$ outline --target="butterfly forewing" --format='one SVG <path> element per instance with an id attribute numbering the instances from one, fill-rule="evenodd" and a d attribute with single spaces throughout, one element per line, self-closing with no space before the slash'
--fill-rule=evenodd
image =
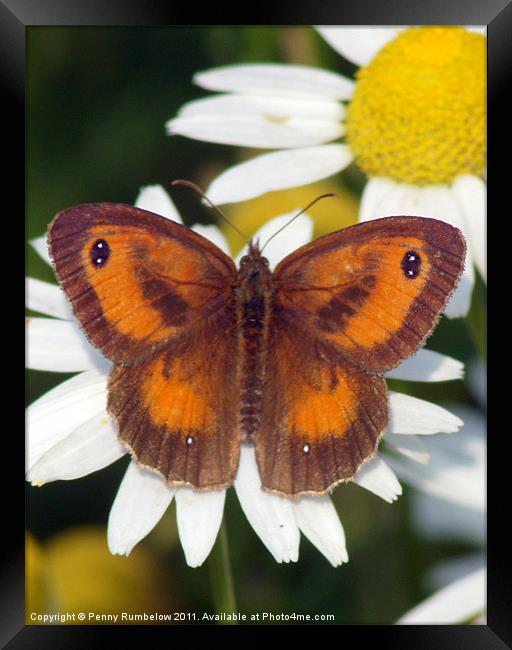
<path id="1" fill-rule="evenodd" d="M 444 222 L 420 217 L 388 217 L 359 224 L 323 237 L 299 249 L 279 264 L 274 275 L 281 306 L 314 331 L 319 339 L 329 342 L 361 368 L 370 372 L 384 372 L 395 366 L 416 351 L 433 329 L 464 268 L 465 243 L 460 231 Z"/>
<path id="2" fill-rule="evenodd" d="M 88 338 L 108 357 L 115 362 L 132 365 L 147 358 L 172 339 L 191 329 L 200 321 L 224 306 L 230 298 L 228 290 L 236 274 L 233 261 L 218 248 L 186 227 L 154 214 L 128 205 L 103 203 L 77 206 L 57 214 L 49 229 L 49 249 L 56 273 Z"/>

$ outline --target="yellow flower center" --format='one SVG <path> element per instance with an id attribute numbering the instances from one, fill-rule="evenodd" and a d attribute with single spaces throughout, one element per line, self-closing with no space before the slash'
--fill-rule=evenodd
<path id="1" fill-rule="evenodd" d="M 486 152 L 485 133 L 485 37 L 458 27 L 423 27 L 408 29 L 382 49 L 369 65 L 358 70 L 356 88 L 347 113 L 347 141 L 354 153 L 358 164 L 368 176 L 387 176 L 397 181 L 421 185 L 452 182 L 456 176 L 463 174 L 481 175 L 484 169 Z"/>

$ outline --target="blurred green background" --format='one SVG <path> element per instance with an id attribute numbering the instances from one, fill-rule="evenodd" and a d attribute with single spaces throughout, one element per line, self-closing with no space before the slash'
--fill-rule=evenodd
<path id="1" fill-rule="evenodd" d="M 72 205 L 94 201 L 134 202 L 140 187 L 160 182 L 168 191 L 171 179 L 188 178 L 204 187 L 221 171 L 252 151 L 166 136 L 164 126 L 184 102 L 209 94 L 192 84 L 193 73 L 215 66 L 240 62 L 287 62 L 317 65 L 352 76 L 356 68 L 334 53 L 312 29 L 304 27 L 222 28 L 102 28 L 30 27 L 27 40 L 27 240 L 41 236 L 56 212 Z M 345 529 L 350 561 L 336 570 L 302 537 L 299 563 L 284 566 L 275 563 L 247 522 L 231 489 L 227 497 L 225 512 L 239 610 L 248 613 L 259 611 L 335 614 L 335 623 L 390 623 L 427 595 L 421 577 L 434 562 L 456 556 L 466 548 L 455 543 L 433 544 L 421 540 L 410 526 L 410 489 L 392 506 L 357 486 L 349 485 L 337 489 L 333 496 Z M 200 569 L 187 568 L 177 537 L 174 504 L 131 558 L 110 558 L 106 545 L 106 526 L 109 510 L 128 462 L 126 457 L 106 469 L 79 480 L 53 483 L 40 488 L 27 486 L 27 527 L 30 532 L 29 597 L 40 609 L 69 606 L 70 585 L 66 590 L 55 576 L 63 570 L 58 563 L 83 545 L 88 552 L 68 564 L 63 576 L 77 584 L 85 574 L 95 576 L 89 591 L 111 592 L 111 601 L 89 604 L 105 611 L 130 607 L 124 600 L 129 584 L 140 590 L 141 602 L 131 603 L 138 612 L 150 601 L 163 610 L 214 611 L 208 561 Z M 442 321 L 428 345 L 468 363 L 484 347 L 483 318 L 485 307 L 482 283 L 478 281 L 471 315 L 467 320 Z M 474 403 L 462 380 L 435 385 L 392 382 L 390 387 L 441 403 L 448 401 Z M 186 223 L 212 223 L 216 217 L 190 192 L 178 187 L 170 192 Z M 70 375 L 28 371 L 27 405 Z M 331 183 L 356 206 L 365 178 L 353 165 Z M 55 282 L 50 269 L 27 244 L 27 275 Z M 333 218 L 331 231 L 340 227 L 340 221 Z"/>

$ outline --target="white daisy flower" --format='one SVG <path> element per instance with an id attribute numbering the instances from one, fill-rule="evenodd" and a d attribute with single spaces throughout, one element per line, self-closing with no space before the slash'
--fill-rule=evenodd
<path id="1" fill-rule="evenodd" d="M 458 27 L 369 28 L 317 27 L 318 31 L 340 55 L 360 66 L 355 82 L 333 72 L 311 67 L 286 64 L 231 65 L 195 74 L 195 84 L 221 94 L 187 103 L 166 125 L 168 133 L 212 142 L 273 150 L 226 169 L 205 191 L 214 204 L 222 204 L 249 199 L 270 191 L 308 184 L 340 172 L 353 161 L 370 177 L 362 196 L 362 220 L 395 214 L 437 217 L 461 228 L 469 244 L 465 272 L 445 311 L 449 317 L 464 317 L 469 310 L 474 278 L 473 264 L 485 280 L 485 219 L 486 187 L 482 177 L 485 166 L 485 37 L 481 30 Z"/>
<path id="2" fill-rule="evenodd" d="M 425 576 L 425 587 L 433 594 L 402 616 L 397 623 L 432 624 L 454 624 L 475 620 L 484 623 L 486 607 L 486 560 L 484 551 L 485 539 L 485 421 L 480 412 L 475 409 L 458 405 L 452 409 L 465 420 L 461 431 L 448 438 L 436 437 L 430 441 L 432 479 L 436 480 L 449 462 L 452 485 L 459 485 L 457 492 L 466 494 L 464 499 L 446 501 L 446 495 L 439 491 L 436 497 L 420 491 L 412 494 L 411 507 L 412 523 L 420 536 L 434 542 L 455 542 L 473 546 L 474 551 L 434 565 Z M 421 483 L 429 479 L 424 475 L 417 478 L 408 473 L 402 477 L 417 485 L 416 479 Z M 400 469 L 396 468 L 400 476 Z"/>
<path id="3" fill-rule="evenodd" d="M 397 623 L 402 624 L 459 624 L 467 621 L 482 613 L 485 606 L 486 580 L 486 571 L 484 567 L 480 567 L 443 587 L 427 599 L 405 614 Z M 481 615 L 477 622 L 481 624 L 486 624 L 485 617 Z"/>
<path id="4" fill-rule="evenodd" d="M 36 400 L 28 409 L 28 432 L 27 479 L 35 485 L 81 477 L 107 466 L 128 452 L 118 440 L 106 408 L 107 380 L 111 365 L 87 340 L 78 327 L 63 293 L 58 286 L 28 278 L 28 308 L 54 318 L 27 318 L 28 342 L 28 367 L 39 370 L 79 373 Z M 108 526 L 108 544 L 112 553 L 126 554 L 155 527 L 174 497 L 176 501 L 179 536 L 188 566 L 196 567 L 202 564 L 212 550 L 222 519 L 226 491 L 197 492 L 187 487 L 170 487 L 156 474 L 140 467 L 132 460 L 121 483 L 110 514 Z M 303 497 L 293 500 L 262 491 L 253 447 L 243 444 L 241 450 L 239 467 L 234 487 L 241 506 L 250 524 L 277 562 L 298 561 L 300 532 L 335 566 L 348 561 L 344 530 L 330 497 Z M 423 434 L 454 433 L 462 424 L 462 420 L 437 405 L 398 393 L 390 395 L 391 419 L 383 445 L 420 464 L 428 463 L 428 452 L 420 439 Z M 417 381 L 440 381 L 460 379 L 464 366 L 454 359 L 428 350 L 421 350 L 387 375 L 396 378 Z M 391 503 L 401 494 L 402 489 L 383 452 L 361 468 L 353 481 Z M 274 238 L 264 250 L 272 265 L 312 238 L 312 220 L 304 213 L 288 227 L 287 236 Z M 181 218 L 165 191 L 158 185 L 141 190 L 135 205 L 181 222 Z M 196 225 L 193 229 L 212 240 L 227 253 L 229 248 L 217 227 Z M 277 217 L 266 223 L 255 235 L 263 241 L 290 219 L 290 214 Z M 45 237 L 31 243 L 47 261 Z"/>

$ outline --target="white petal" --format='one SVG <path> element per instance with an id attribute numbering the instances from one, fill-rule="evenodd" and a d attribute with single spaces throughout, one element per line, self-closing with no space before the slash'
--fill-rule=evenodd
<path id="1" fill-rule="evenodd" d="M 389 503 L 395 501 L 402 492 L 402 488 L 391 468 L 381 458 L 377 456 L 362 466 L 353 480 L 354 482 L 377 495 Z"/>
<path id="2" fill-rule="evenodd" d="M 289 254 L 301 246 L 311 241 L 313 230 L 313 221 L 307 214 L 303 213 L 298 217 L 286 228 L 272 239 L 263 251 L 264 255 L 269 261 L 270 268 L 273 270 L 278 263 Z M 261 247 L 280 229 L 284 226 L 296 215 L 300 212 L 300 208 L 289 213 L 275 217 L 264 224 L 255 234 L 253 239 L 260 242 Z M 237 265 L 243 255 L 247 254 L 247 244 L 240 252 L 235 261 Z"/>
<path id="3" fill-rule="evenodd" d="M 457 287 L 447 304 L 444 310 L 444 314 L 449 318 L 462 318 L 466 316 L 469 311 L 471 304 L 471 299 L 474 283 L 474 274 L 472 265 L 466 261 L 466 268 L 461 276 Z M 466 260 L 469 259 L 467 255 Z"/>
<path id="4" fill-rule="evenodd" d="M 45 318 L 27 317 L 26 322 L 27 344 L 27 367 L 32 369 L 56 372 L 76 372 L 96 368 L 106 371 L 110 363 L 100 352 L 89 343 L 81 331 L 76 321 L 60 320 Z"/>
<path id="5" fill-rule="evenodd" d="M 397 184 L 390 179 L 383 177 L 374 177 L 369 179 L 364 188 L 361 200 L 359 216 L 359 221 L 368 221 L 385 215 L 381 213 L 381 204 L 385 204 L 387 195 L 395 190 Z"/>
<path id="6" fill-rule="evenodd" d="M 386 432 L 385 439 L 386 444 L 390 445 L 399 452 L 405 456 L 417 462 L 424 464 L 428 463 L 430 459 L 430 453 L 420 438 L 414 435 L 399 435 Z"/>
<path id="7" fill-rule="evenodd" d="M 30 244 L 38 254 L 47 264 L 51 266 L 51 260 L 48 249 L 47 237 L 48 236 L 44 235 L 40 237 L 35 239 L 34 239 L 29 242 Z"/>
<path id="8" fill-rule="evenodd" d="M 452 542 L 461 542 L 483 545 L 485 541 L 485 519 L 483 510 L 471 508 L 420 492 L 414 492 L 410 511 L 414 527 L 422 537 L 431 541 Z M 482 471 L 477 479 L 480 483 L 484 483 L 484 475 Z"/>
<path id="9" fill-rule="evenodd" d="M 27 304 L 27 308 L 34 311 L 50 316 L 66 320 L 74 319 L 70 301 L 67 300 L 63 291 L 59 286 L 33 278 L 26 278 Z"/>
<path id="10" fill-rule="evenodd" d="M 452 191 L 457 200 L 462 211 L 466 227 L 466 235 L 468 238 L 468 243 L 471 248 L 475 263 L 481 274 L 484 280 L 486 280 L 486 185 L 483 180 L 475 176 L 469 175 L 465 175 L 457 178 L 452 187 Z"/>
<path id="11" fill-rule="evenodd" d="M 434 382 L 461 379 L 464 373 L 464 364 L 461 362 L 448 356 L 426 349 L 422 349 L 385 375 L 390 378 L 411 381 L 417 381 Z"/>
<path id="12" fill-rule="evenodd" d="M 470 236 L 460 208 L 450 188 L 442 185 L 425 187 L 420 187 L 403 183 L 395 183 L 388 179 L 378 179 L 368 185 L 368 197 L 364 191 L 360 219 L 365 220 L 386 216 L 403 215 L 420 216 L 440 219 L 460 229 L 468 241 Z M 469 312 L 474 281 L 473 260 L 470 246 L 467 248 L 465 269 L 461 277 L 457 288 L 448 303 L 444 312 L 449 318 L 463 317 Z"/>
<path id="13" fill-rule="evenodd" d="M 433 458 L 428 465 L 411 464 L 393 457 L 387 457 L 386 460 L 400 478 L 414 487 L 426 493 L 452 502 L 468 508 L 474 508 L 475 504 L 481 503 L 481 492 L 478 486 L 472 485 L 470 472 L 464 468 L 454 467 L 445 459 L 436 459 L 434 464 Z"/>
<path id="14" fill-rule="evenodd" d="M 222 520 L 226 491 L 197 492 L 187 487 L 179 487 L 176 491 L 176 515 L 180 541 L 185 554 L 187 564 L 191 567 L 198 567 L 206 560 L 215 542 Z"/>
<path id="15" fill-rule="evenodd" d="M 344 133 L 344 127 L 341 122 L 315 119 L 291 117 L 283 120 L 270 116 L 252 115 L 230 115 L 228 120 L 224 115 L 198 115 L 190 117 L 178 117 L 166 122 L 166 128 L 169 135 L 179 134 L 194 139 L 208 142 L 258 148 L 291 148 L 311 146 L 337 139 Z"/>
<path id="16" fill-rule="evenodd" d="M 254 449 L 242 443 L 238 473 L 235 482 L 236 493 L 241 506 L 250 524 L 277 562 L 284 562 L 297 561 L 298 557 L 300 537 L 299 529 L 297 525 L 291 500 L 275 495 L 264 492 L 262 488 L 256 463 Z"/>
<path id="17" fill-rule="evenodd" d="M 69 434 L 40 457 L 30 470 L 27 479 L 34 484 L 41 485 L 49 481 L 74 479 L 84 476 L 100 469 L 112 463 L 125 454 L 127 450 L 119 441 L 111 421 L 106 411 L 101 411 Z"/>
<path id="18" fill-rule="evenodd" d="M 340 100 L 349 99 L 352 95 L 354 83 L 350 80 L 338 74 L 317 68 L 305 66 L 288 64 L 248 64 L 225 66 L 198 73 L 194 77 L 194 82 L 204 88 L 214 91 L 269 95 L 323 100 L 327 98 Z"/>
<path id="19" fill-rule="evenodd" d="M 388 426 L 388 432 L 396 434 L 417 434 L 426 435 L 438 433 L 452 433 L 458 431 L 463 424 L 461 419 L 447 410 L 433 403 L 404 394 L 390 391 L 390 422 Z"/>
<path id="20" fill-rule="evenodd" d="M 459 228 L 463 227 L 463 218 L 457 202 L 454 197 L 450 187 L 443 185 L 421 187 L 405 183 L 398 183 L 386 178 L 376 178 L 367 184 L 362 201 L 365 215 L 361 214 L 360 219 L 365 220 L 386 216 L 401 215 L 421 216 L 443 220 Z"/>
<path id="21" fill-rule="evenodd" d="M 316 29 L 333 49 L 345 58 L 359 66 L 366 66 L 386 44 L 395 38 L 402 29 L 398 28 L 360 27 L 356 28 L 342 27 L 337 26 L 329 27 L 324 27 L 318 26 Z"/>
<path id="22" fill-rule="evenodd" d="M 300 117 L 309 119 L 322 120 L 338 123 L 344 119 L 345 109 L 343 105 L 336 101 L 329 100 L 321 101 L 315 101 L 267 96 L 230 94 L 228 95 L 220 95 L 192 101 L 181 107 L 178 113 L 178 117 L 215 116 L 223 116 L 227 121 L 233 116 L 256 116 L 272 118 L 277 121 Z"/>
<path id="23" fill-rule="evenodd" d="M 212 242 L 217 246 L 225 253 L 229 256 L 231 255 L 228 243 L 225 236 L 222 232 L 217 226 L 213 225 L 195 224 L 192 228 L 193 231 L 201 235 Z"/>
<path id="24" fill-rule="evenodd" d="M 451 584 L 428 598 L 408 612 L 397 621 L 400 624 L 450 624 L 462 623 L 484 610 L 486 605 L 486 570 L 482 568 L 477 571 Z"/>
<path id="25" fill-rule="evenodd" d="M 464 426 L 461 431 L 450 436 L 433 436 L 424 440 L 431 453 L 431 462 L 425 466 L 413 465 L 399 458 L 388 459 L 398 475 L 425 493 L 477 511 L 483 513 L 485 506 L 485 465 L 486 461 L 485 430 L 485 420 L 481 413 L 475 409 L 452 404 L 451 408 L 464 419 Z"/>
<path id="26" fill-rule="evenodd" d="M 271 191 L 299 186 L 314 182 L 333 175 L 349 165 L 353 157 L 347 145 L 331 144 L 317 147 L 298 148 L 292 151 L 280 151 L 261 155 L 227 169 L 212 182 L 205 192 L 215 204 L 222 204 L 250 199 Z"/>
<path id="27" fill-rule="evenodd" d="M 50 448 L 78 427 L 88 421 L 91 413 L 97 413 L 106 408 L 107 394 L 107 374 L 96 369 L 91 369 L 73 377 L 57 386 L 30 405 L 27 410 L 27 424 L 28 469 L 32 467 L 35 462 Z"/>
<path id="28" fill-rule="evenodd" d="M 108 523 L 108 546 L 112 554 L 128 555 L 137 543 L 143 539 L 157 524 L 170 504 L 176 490 L 167 486 L 162 477 L 153 472 L 139 467 L 133 460 L 129 465 L 118 491 L 111 510 Z"/>
<path id="29" fill-rule="evenodd" d="M 165 217 L 179 223 L 183 223 L 180 215 L 169 195 L 160 185 L 152 185 L 141 188 L 136 200 L 135 206 Z"/>
<path id="30" fill-rule="evenodd" d="M 335 568 L 348 560 L 344 530 L 335 508 L 329 496 L 316 497 L 302 496 L 292 503 L 297 523 L 301 531 L 310 541 L 328 560 Z"/>

